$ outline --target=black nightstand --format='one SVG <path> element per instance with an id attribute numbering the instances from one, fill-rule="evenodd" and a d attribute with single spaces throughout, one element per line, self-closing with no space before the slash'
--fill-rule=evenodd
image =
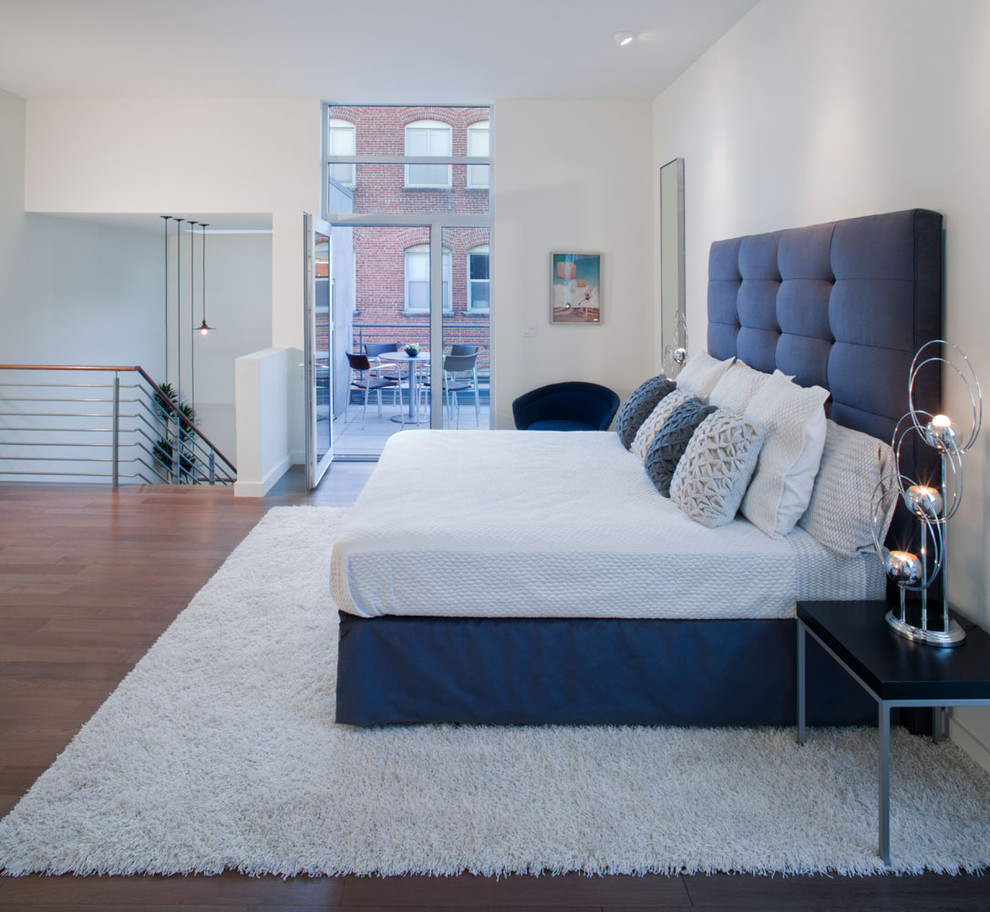
<path id="1" fill-rule="evenodd" d="M 936 711 L 935 738 L 940 737 L 942 730 L 941 709 L 957 705 L 990 705 L 990 635 L 978 627 L 969 629 L 964 643 L 954 648 L 939 648 L 916 643 L 899 636 L 887 625 L 884 616 L 889 606 L 883 601 L 821 601 L 797 603 L 798 743 L 805 741 L 805 656 L 806 634 L 810 634 L 878 702 L 880 750 L 879 777 L 879 853 L 886 864 L 890 865 L 889 793 L 890 710 L 895 707 L 933 707 Z"/>

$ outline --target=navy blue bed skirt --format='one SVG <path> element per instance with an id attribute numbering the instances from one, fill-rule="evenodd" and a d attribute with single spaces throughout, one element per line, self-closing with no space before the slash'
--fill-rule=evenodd
<path id="1" fill-rule="evenodd" d="M 393 617 L 360 618 L 341 612 L 336 713 L 336 722 L 361 726 L 406 723 L 706 725 L 794 725 L 796 718 L 796 620 L 700 620 Z M 876 704 L 815 642 L 808 640 L 808 723 L 844 725 L 876 722 Z"/>

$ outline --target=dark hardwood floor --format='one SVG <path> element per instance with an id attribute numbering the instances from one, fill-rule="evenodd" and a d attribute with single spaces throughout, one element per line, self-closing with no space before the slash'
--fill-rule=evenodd
<path id="1" fill-rule="evenodd" d="M 353 501 L 373 467 L 367 464 L 336 463 L 315 493 L 307 494 L 296 468 L 262 501 L 235 498 L 230 490 L 140 488 L 112 489 L 93 486 L 0 485 L 0 814 L 7 813 L 269 507 L 278 504 L 347 505 Z M 490 878 L 467 875 L 449 878 L 255 878 L 228 873 L 215 877 L 46 877 L 0 878 L 0 912 L 5 909 L 63 910 L 266 910 L 288 912 L 319 909 L 380 910 L 582 910 L 782 909 L 909 910 L 990 909 L 990 880 L 970 876 L 874 877 L 867 878 L 714 876 L 584 877 L 580 875 Z"/>

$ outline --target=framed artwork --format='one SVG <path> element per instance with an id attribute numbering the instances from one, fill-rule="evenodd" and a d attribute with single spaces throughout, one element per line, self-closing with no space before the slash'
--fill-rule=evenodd
<path id="1" fill-rule="evenodd" d="M 556 324 L 600 324 L 602 316 L 601 264 L 602 255 L 595 253 L 551 253 L 551 289 L 550 322 Z"/>

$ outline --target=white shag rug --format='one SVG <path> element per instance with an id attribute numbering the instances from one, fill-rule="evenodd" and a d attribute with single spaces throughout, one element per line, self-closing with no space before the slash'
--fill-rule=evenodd
<path id="1" fill-rule="evenodd" d="M 271 510 L 0 825 L 0 867 L 5 873 L 166 874 L 236 870 L 257 874 L 592 872 L 596 873 L 697 872 L 874 873 L 886 870 L 877 856 L 877 740 L 875 731 L 812 729 L 806 746 L 796 746 L 793 729 L 685 729 L 629 727 L 483 727 L 431 726 L 362 730 L 333 723 L 337 619 L 328 591 L 329 551 L 342 510 L 286 506 Z M 892 742 L 892 870 L 899 872 L 979 870 L 990 864 L 990 777 L 950 741 L 940 745 L 896 731 Z"/>

